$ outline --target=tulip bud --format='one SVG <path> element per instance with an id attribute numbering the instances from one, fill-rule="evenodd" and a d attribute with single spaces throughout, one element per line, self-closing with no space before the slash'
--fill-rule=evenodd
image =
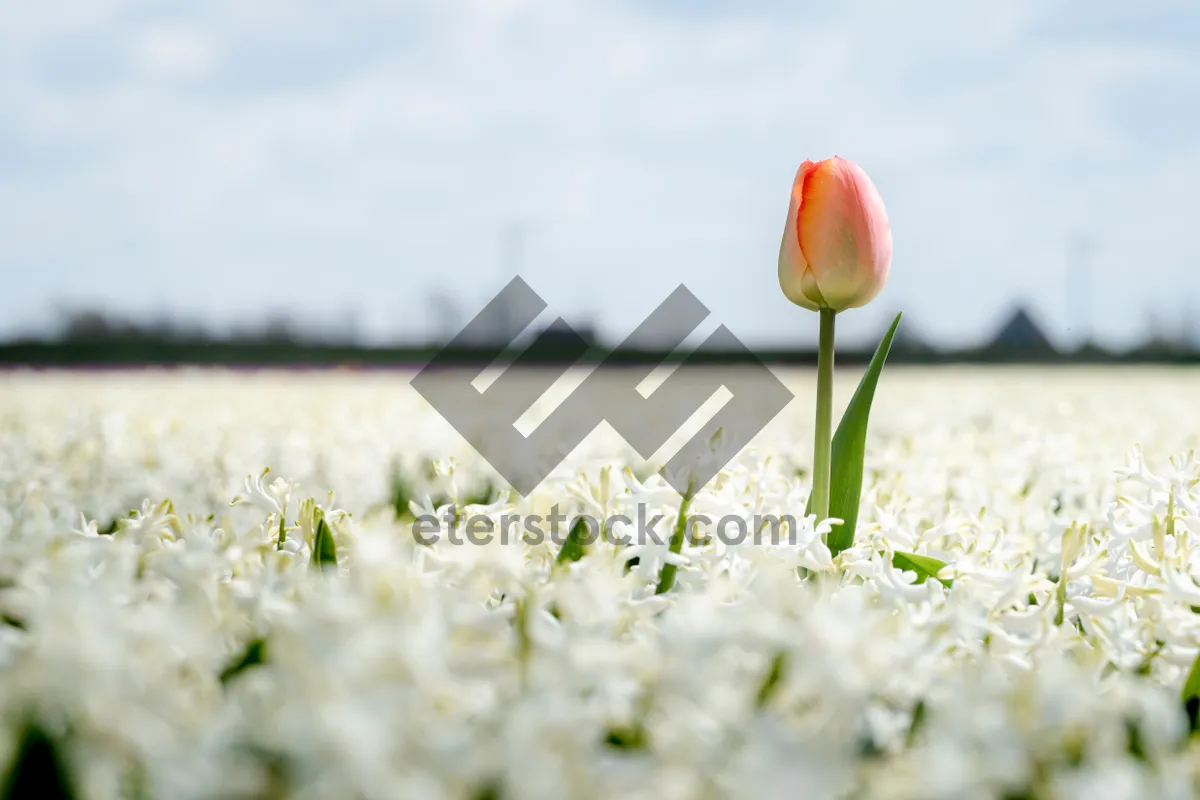
<path id="1" fill-rule="evenodd" d="M 882 198 L 864 171 L 852 162 L 835 156 L 818 162 L 805 161 L 796 173 L 779 259 L 779 281 L 785 296 L 794 303 L 810 310 L 825 308 L 839 311 L 864 305 L 877 295 L 885 283 L 890 265 L 892 246 L 891 234 Z"/>

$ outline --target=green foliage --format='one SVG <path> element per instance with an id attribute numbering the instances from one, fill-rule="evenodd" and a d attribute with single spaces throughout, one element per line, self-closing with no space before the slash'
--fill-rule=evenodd
<path id="1" fill-rule="evenodd" d="M 935 578 L 944 586 L 948 588 L 952 587 L 953 579 L 938 578 L 939 571 L 946 566 L 946 562 L 927 556 L 899 551 L 894 551 L 893 556 L 893 565 L 898 569 L 915 572 L 917 576 L 915 582 L 917 584 L 923 584 L 927 578 Z"/>
<path id="2" fill-rule="evenodd" d="M 513 621 L 516 640 L 518 660 L 523 666 L 527 663 L 533 649 L 533 641 L 530 630 L 530 615 L 533 611 L 531 597 L 526 597 L 515 600 L 515 611 Z"/>
<path id="3" fill-rule="evenodd" d="M 605 738 L 605 744 L 615 749 L 624 750 L 640 750 L 645 748 L 647 744 L 647 737 L 644 727 L 638 726 L 616 727 L 610 729 Z"/>
<path id="4" fill-rule="evenodd" d="M 471 796 L 472 800 L 502 800 L 504 796 L 501 783 L 497 780 L 490 780 L 478 787 Z"/>
<path id="5" fill-rule="evenodd" d="M 908 731 L 906 735 L 906 746 L 911 747 L 915 744 L 920 733 L 925 724 L 928 713 L 927 705 L 924 699 L 919 699 L 914 707 Z"/>
<path id="6" fill-rule="evenodd" d="M 695 479 L 689 483 L 687 492 L 683 495 L 678 512 L 675 526 L 669 544 L 669 551 L 675 554 L 681 553 L 687 527 L 687 513 L 694 494 Z M 677 570 L 677 565 L 668 563 L 664 565 L 660 574 L 660 579 L 656 589 L 656 594 L 663 594 L 669 591 L 673 586 Z"/>
<path id="7" fill-rule="evenodd" d="M 1200 731 L 1200 656 L 1198 656 L 1191 668 L 1185 681 L 1181 694 L 1181 698 L 1189 723 L 1189 729 L 1193 735 Z"/>
<path id="8" fill-rule="evenodd" d="M 586 554 L 584 539 L 588 532 L 586 520 L 582 517 L 578 517 L 575 523 L 571 528 L 565 541 L 556 559 L 556 564 L 563 564 L 578 561 Z"/>
<path id="9" fill-rule="evenodd" d="M 501 492 L 491 480 L 485 480 L 469 488 L 460 495 L 459 502 L 461 506 L 478 505 L 487 505 L 494 502 L 505 493 Z"/>
<path id="10" fill-rule="evenodd" d="M 394 463 L 391 474 L 391 505 L 398 520 L 411 514 L 410 503 L 417 499 L 415 492 L 399 463 Z"/>
<path id="11" fill-rule="evenodd" d="M 35 724 L 28 724 L 22 734 L 18 750 L 5 782 L 2 798 L 6 800 L 25 800 L 32 797 L 41 800 L 73 800 L 77 795 L 58 745 Z"/>
<path id="12" fill-rule="evenodd" d="M 312 548 L 312 558 L 311 563 L 314 568 L 321 569 L 335 569 L 338 563 L 337 559 L 336 544 L 330 527 L 322 514 L 318 518 Z"/>
<path id="13" fill-rule="evenodd" d="M 265 663 L 266 657 L 266 639 L 259 638 L 250 642 L 240 656 L 229 664 L 220 674 L 219 679 L 222 684 L 228 683 L 231 679 L 250 668 Z"/>
<path id="14" fill-rule="evenodd" d="M 1137 719 L 1131 717 L 1126 719 L 1124 723 L 1127 739 L 1127 750 L 1131 756 L 1138 760 L 1145 761 L 1149 760 L 1147 751 L 1145 738 L 1142 733 L 1141 727 Z"/>
<path id="15" fill-rule="evenodd" d="M 294 795 L 292 787 L 297 771 L 297 765 L 292 758 L 276 750 L 267 748 L 250 742 L 241 745 L 241 750 L 260 766 L 264 782 L 257 794 L 253 796 L 253 800 L 284 800 Z"/>
<path id="16" fill-rule="evenodd" d="M 98 526 L 97 531 L 98 535 L 113 535 L 119 531 L 123 520 L 136 516 L 137 510 L 131 510 L 123 516 L 118 516 L 114 517 L 107 523 L 103 526 Z"/>
<path id="17" fill-rule="evenodd" d="M 787 662 L 787 657 L 785 651 L 780 651 L 773 659 L 756 695 L 756 704 L 760 709 L 767 704 L 777 691 L 781 683 Z"/>
<path id="18" fill-rule="evenodd" d="M 861 497 L 868 418 L 878 381 L 898 327 L 902 315 L 898 313 L 880 342 L 845 411 L 832 439 L 829 517 L 843 520 L 842 524 L 831 531 L 827 543 L 834 556 L 853 545 Z M 811 497 L 806 514 L 812 514 Z"/>

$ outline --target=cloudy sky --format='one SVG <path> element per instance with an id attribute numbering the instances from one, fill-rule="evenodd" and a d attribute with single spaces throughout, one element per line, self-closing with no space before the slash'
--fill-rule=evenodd
<path id="1" fill-rule="evenodd" d="M 300 328 L 356 324 L 365 335 L 385 339 L 445 327 L 481 306 L 517 270 L 567 319 L 593 318 L 610 337 L 622 336 L 682 281 L 744 340 L 766 343 L 812 339 L 816 316 L 790 306 L 777 289 L 775 265 L 791 179 L 801 160 L 840 154 L 870 172 L 888 205 L 896 244 L 891 278 L 876 304 L 843 317 L 848 336 L 867 336 L 900 308 L 919 334 L 951 343 L 987 338 L 1015 303 L 1028 303 L 1059 343 L 1076 342 L 1085 319 L 1109 343 L 1133 343 L 1154 324 L 1168 336 L 1181 330 L 1192 306 L 1200 330 L 1200 10 L 1193 2 L 831 2 L 822 4 L 542 0 L 309 3 L 227 0 L 188 4 L 100 1 L 10 4 L 0 25 L 0 334 L 47 328 L 60 308 L 103 307 L 145 320 L 173 316 L 220 326 L 286 315 Z M 1069 292 L 1071 264 L 1089 292 Z"/>

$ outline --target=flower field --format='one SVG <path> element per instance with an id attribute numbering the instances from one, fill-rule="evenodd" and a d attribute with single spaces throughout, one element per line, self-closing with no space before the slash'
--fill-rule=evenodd
<path id="1" fill-rule="evenodd" d="M 814 519 L 804 517 L 813 450 L 812 371 L 781 372 L 797 399 L 685 507 L 685 516 L 796 515 L 785 541 L 570 543 L 549 537 L 455 544 L 447 534 L 427 546 L 413 538 L 414 516 L 536 514 L 552 509 L 603 517 L 649 506 L 668 535 L 676 528 L 682 499 L 604 426 L 527 498 L 506 491 L 488 466 L 396 373 L 151 372 L 100 374 L 0 374 L 0 747 L 10 796 L 65 780 L 59 795 L 92 798 L 1058 798 L 1190 798 L 1200 790 L 1200 753 L 1189 736 L 1199 704 L 1184 687 L 1200 649 L 1200 464 L 1188 452 L 1200 443 L 1200 376 L 1184 370 L 890 369 L 882 378 L 871 415 L 862 503 L 854 546 L 833 558 Z M 858 378 L 839 372 L 834 408 L 844 405 Z"/>

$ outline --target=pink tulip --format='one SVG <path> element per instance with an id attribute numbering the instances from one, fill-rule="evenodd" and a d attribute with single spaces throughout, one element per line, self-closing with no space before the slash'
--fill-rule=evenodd
<path id="1" fill-rule="evenodd" d="M 882 199 L 866 173 L 853 162 L 835 156 L 818 162 L 805 161 L 796 173 L 779 259 L 779 281 L 785 296 L 794 303 L 810 310 L 825 308 L 839 311 L 864 305 L 878 295 L 886 280 L 891 260 L 892 240 L 885 208 Z"/>

